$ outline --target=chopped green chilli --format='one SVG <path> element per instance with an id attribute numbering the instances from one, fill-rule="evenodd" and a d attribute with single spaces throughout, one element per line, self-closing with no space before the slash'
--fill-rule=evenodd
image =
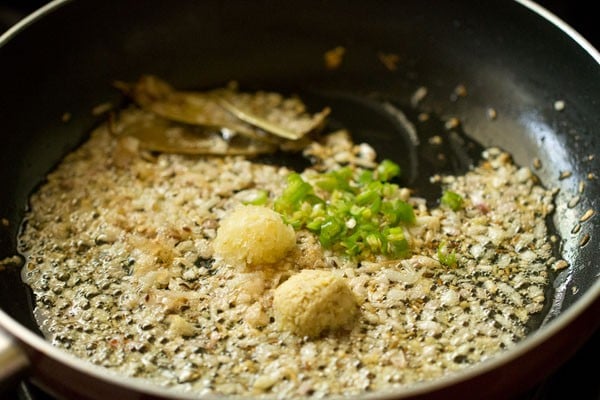
<path id="1" fill-rule="evenodd" d="M 267 203 L 269 194 L 268 191 L 264 190 L 258 190 L 252 198 L 244 202 L 244 204 L 257 205 L 264 205 Z"/>
<path id="2" fill-rule="evenodd" d="M 368 170 L 346 167 L 312 176 L 309 184 L 299 173 L 291 173 L 287 179 L 287 185 L 282 194 L 274 203 L 275 210 L 282 214 L 285 220 L 296 229 L 306 228 L 317 235 L 321 244 L 325 247 L 343 253 L 354 258 L 363 259 L 380 254 L 393 257 L 405 257 L 409 255 L 409 248 L 403 226 L 415 223 L 415 216 L 412 206 L 401 199 L 398 185 L 389 181 L 401 173 L 400 166 L 390 160 L 383 160 L 374 170 Z"/>
<path id="3" fill-rule="evenodd" d="M 442 195 L 441 199 L 441 203 L 447 206 L 454 211 L 460 210 L 462 208 L 464 200 L 462 196 L 455 192 L 447 190 Z"/>
<path id="4" fill-rule="evenodd" d="M 458 262 L 456 254 L 448 249 L 448 246 L 446 242 L 442 242 L 438 247 L 437 254 L 439 262 L 443 265 L 450 267 L 456 267 Z"/>

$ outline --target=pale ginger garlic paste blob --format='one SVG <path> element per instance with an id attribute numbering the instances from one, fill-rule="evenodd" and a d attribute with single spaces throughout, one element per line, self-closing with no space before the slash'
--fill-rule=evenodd
<path id="1" fill-rule="evenodd" d="M 273 264 L 280 260 L 294 247 L 296 240 L 295 232 L 291 226 L 285 224 L 278 213 L 266 207 L 251 205 L 242 205 L 237 207 L 232 212 L 222 219 L 213 244 L 215 255 L 232 264 L 244 264 L 248 266 L 258 266 L 264 264 Z"/>
<path id="2" fill-rule="evenodd" d="M 289 331 L 300 336 L 317 337 L 325 331 L 332 331 L 344 328 L 350 328 L 358 313 L 358 305 L 355 297 L 344 278 L 338 276 L 331 271 L 321 270 L 312 270 L 306 269 L 291 277 L 279 286 L 274 292 L 273 305 L 275 319 L 281 329 Z"/>

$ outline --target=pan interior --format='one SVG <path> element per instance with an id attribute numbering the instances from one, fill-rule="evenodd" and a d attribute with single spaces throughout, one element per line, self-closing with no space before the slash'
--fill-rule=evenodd
<path id="1" fill-rule="evenodd" d="M 300 92 L 310 105 L 329 104 L 333 110 L 331 126 L 348 127 L 357 137 L 373 143 L 379 154 L 397 159 L 406 172 L 403 179 L 433 203 L 440 189 L 424 178 L 432 171 L 462 173 L 478 160 L 481 147 L 496 145 L 509 151 L 520 165 L 534 167 L 544 186 L 559 188 L 556 211 L 550 222 L 559 238 L 555 251 L 569 262 L 569 268 L 555 274 L 545 312 L 531 324 L 533 329 L 555 318 L 577 301 L 595 282 L 599 274 L 594 240 L 599 230 L 596 223 L 579 221 L 586 211 L 597 209 L 600 194 L 596 179 L 598 169 L 597 100 L 600 89 L 597 64 L 560 32 L 518 5 L 495 2 L 478 6 L 470 4 L 441 4 L 433 15 L 421 2 L 406 2 L 392 6 L 387 2 L 364 3 L 335 1 L 321 5 L 320 13 L 271 7 L 268 2 L 250 6 L 242 2 L 181 2 L 181 8 L 165 7 L 162 2 L 152 1 L 141 11 L 132 0 L 121 2 L 119 12 L 100 1 L 68 3 L 1 46 L 0 58 L 13 61 L 0 65 L 3 103 L 12 107 L 0 111 L 6 147 L 14 150 L 0 161 L 2 169 L 0 211 L 9 224 L 0 231 L 1 256 L 14 255 L 16 235 L 29 195 L 64 154 L 76 147 L 100 120 L 89 112 L 100 102 L 121 103 L 109 84 L 115 79 L 133 79 L 141 72 L 155 72 L 181 87 L 206 88 L 234 79 L 250 87 L 267 87 Z M 0 303 L 5 311 L 30 329 L 38 331 L 30 311 L 31 297 L 16 268 L 5 268 L 0 279 Z M 443 166 L 424 145 L 429 137 L 446 131 L 444 123 L 455 116 L 461 123 L 452 133 Z M 339 71 L 323 68 L 323 53 L 342 44 L 347 55 Z M 94 35 L 78 15 L 88 15 L 93 8 L 94 23 L 102 28 L 103 35 Z M 400 56 L 393 71 L 381 63 L 381 54 Z M 424 86 L 428 92 L 416 108 L 411 102 L 415 93 Z M 465 86 L 468 96 L 455 97 L 457 86 Z M 426 123 L 418 122 L 421 111 L 433 116 Z M 520 40 L 525 25 L 532 33 L 529 40 Z M 130 30 L 131 15 L 136 14 L 137 29 Z M 66 112 L 71 116 L 67 124 L 60 119 Z M 352 15 L 366 15 L 359 22 Z M 347 17 L 339 21 L 342 8 Z M 198 42 L 198 36 L 212 39 Z M 38 71 L 41 63 L 47 71 Z M 490 119 L 490 109 L 497 115 Z"/>

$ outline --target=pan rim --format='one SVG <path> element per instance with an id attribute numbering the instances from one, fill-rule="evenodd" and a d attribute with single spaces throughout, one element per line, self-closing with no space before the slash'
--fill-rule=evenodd
<path id="1" fill-rule="evenodd" d="M 597 49 L 585 38 L 576 30 L 566 22 L 544 7 L 532 0 L 513 0 L 516 2 L 529 9 L 542 17 L 546 20 L 550 22 L 564 32 L 568 36 L 572 38 L 579 45 L 600 65 L 600 51 Z"/>
<path id="2" fill-rule="evenodd" d="M 513 361 L 532 351 L 557 334 L 600 300 L 600 281 L 598 278 L 591 287 L 571 306 L 551 321 L 509 349 L 485 361 L 447 376 L 424 382 L 394 389 L 384 393 L 369 394 L 360 398 L 406 398 L 427 393 L 457 384 L 474 378 Z M 139 378 L 119 376 L 106 368 L 94 365 L 55 346 L 24 326 L 0 308 L 0 329 L 19 342 L 23 342 L 42 354 L 78 371 L 110 384 L 129 388 L 138 392 L 161 396 L 165 398 L 196 399 L 199 395 L 166 388 Z M 594 46 L 567 23 L 545 8 L 532 0 L 513 0 L 532 11 L 561 30 L 581 47 L 600 65 L 600 53 Z M 0 47 L 4 46 L 11 38 L 47 14 L 72 1 L 73 0 L 53 0 L 27 16 L 10 28 L 0 36 Z M 600 321 L 596 321 L 595 330 L 600 326 Z M 207 398 L 221 398 L 217 394 Z"/>
<path id="3" fill-rule="evenodd" d="M 53 0 L 27 15 L 5 31 L 0 36 L 0 47 L 4 46 L 10 39 L 47 14 L 72 1 L 73 0 Z"/>

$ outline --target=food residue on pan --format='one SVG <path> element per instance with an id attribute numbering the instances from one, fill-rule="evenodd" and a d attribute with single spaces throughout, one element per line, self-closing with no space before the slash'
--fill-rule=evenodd
<path id="1" fill-rule="evenodd" d="M 590 238 L 590 237 L 589 233 L 585 233 L 581 238 L 579 242 L 579 247 L 584 247 L 589 242 Z"/>
<path id="2" fill-rule="evenodd" d="M 563 111 L 565 108 L 565 102 L 562 100 L 556 100 L 553 105 L 555 110 L 558 111 Z"/>
<path id="3" fill-rule="evenodd" d="M 559 180 L 563 180 L 568 178 L 572 176 L 572 172 L 568 170 L 564 171 L 560 171 L 559 177 L 558 178 Z"/>
<path id="4" fill-rule="evenodd" d="M 451 117 L 445 121 L 444 127 L 448 130 L 454 129 L 458 127 L 461 123 L 459 119 L 455 117 Z"/>
<path id="5" fill-rule="evenodd" d="M 593 209 L 589 209 L 580 217 L 579 221 L 582 222 L 584 222 L 588 220 L 592 217 L 594 216 L 595 212 Z"/>
<path id="6" fill-rule="evenodd" d="M 380 61 L 385 67 L 386 69 L 390 71 L 394 71 L 397 69 L 399 61 L 400 61 L 400 57 L 399 55 L 394 53 L 389 53 L 379 52 L 378 51 L 377 56 Z"/>
<path id="7" fill-rule="evenodd" d="M 568 202 L 567 205 L 568 208 L 572 208 L 576 207 L 579 203 L 581 199 L 581 197 L 580 195 L 576 195 L 572 197 L 571 197 Z"/>
<path id="8" fill-rule="evenodd" d="M 415 91 L 411 97 L 410 102 L 412 106 L 412 107 L 417 108 L 421 102 L 426 97 L 428 93 L 428 89 L 424 86 L 419 86 Z"/>
<path id="9" fill-rule="evenodd" d="M 492 107 L 488 107 L 486 110 L 486 114 L 488 118 L 488 119 L 493 120 L 497 119 L 498 115 L 498 113 L 496 109 Z"/>
<path id="10" fill-rule="evenodd" d="M 460 98 L 462 98 L 466 97 L 468 93 L 467 90 L 466 86 L 463 84 L 458 84 L 454 89 L 450 96 L 450 100 L 452 101 L 456 101 Z"/>
<path id="11" fill-rule="evenodd" d="M 527 336 L 529 319 L 543 309 L 549 271 L 567 268 L 566 262 L 554 258 L 545 219 L 554 210 L 552 190 L 542 187 L 530 169 L 514 164 L 510 155 L 496 148 L 485 149 L 480 163 L 462 176 L 436 175 L 443 194 L 434 207 L 394 179 L 403 172 L 392 160 L 379 159 L 369 143 L 354 143 L 351 131 L 327 131 L 327 109 L 309 113 L 300 99 L 269 92 L 243 93 L 236 86 L 205 92 L 182 92 L 155 78 L 146 77 L 136 83 L 117 85 L 135 102 L 93 132 L 87 141 L 63 159 L 33 195 L 19 238 L 19 250 L 28 258 L 22 274 L 36 296 L 36 317 L 51 343 L 120 375 L 137 377 L 182 391 L 204 394 L 243 395 L 285 398 L 359 394 L 382 391 L 439 378 L 482 362 L 509 348 Z M 296 152 L 310 161 L 308 168 L 295 172 L 285 165 L 263 162 L 256 156 L 279 151 Z M 416 105 L 427 93 L 420 89 L 411 100 Z"/>
<path id="12" fill-rule="evenodd" d="M 337 46 L 329 50 L 324 53 L 324 60 L 326 69 L 331 70 L 335 70 L 341 67 L 343 62 L 346 51 L 345 47 L 341 46 Z"/>
<path id="13" fill-rule="evenodd" d="M 72 114 L 68 112 L 66 112 L 61 115 L 61 121 L 65 123 L 69 122 L 72 118 Z"/>

